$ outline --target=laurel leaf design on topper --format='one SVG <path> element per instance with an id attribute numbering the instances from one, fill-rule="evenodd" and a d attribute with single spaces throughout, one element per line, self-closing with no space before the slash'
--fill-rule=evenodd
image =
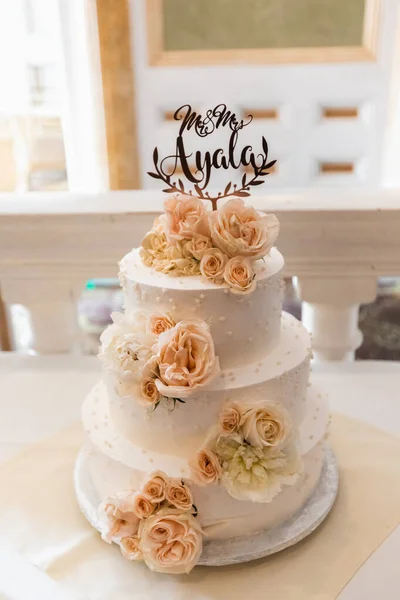
<path id="1" fill-rule="evenodd" d="M 153 152 L 154 172 L 148 172 L 148 176 L 162 181 L 167 187 L 162 190 L 167 193 L 178 193 L 194 195 L 203 200 L 210 200 L 212 204 L 212 209 L 216 211 L 218 200 L 232 196 L 239 197 L 245 197 L 250 195 L 251 187 L 263 184 L 276 160 L 268 161 L 268 143 L 263 135 L 261 139 L 262 145 L 262 151 L 255 153 L 251 145 L 246 145 L 240 150 L 236 148 L 240 131 L 251 123 L 253 117 L 249 114 L 247 122 L 238 119 L 235 113 L 228 110 L 226 104 L 220 104 L 212 109 L 207 110 L 204 117 L 193 111 L 191 105 L 187 104 L 178 108 L 174 114 L 174 120 L 182 121 L 176 141 L 175 153 L 161 159 L 156 146 Z M 202 153 L 199 149 L 187 155 L 184 143 L 184 134 L 192 129 L 202 139 L 222 127 L 228 127 L 231 131 L 227 152 L 222 148 Z M 240 185 L 231 182 L 227 183 L 223 191 L 211 196 L 207 189 L 213 169 L 226 169 L 230 168 L 237 169 L 251 165 L 254 175 L 243 174 Z M 178 166 L 187 182 L 187 189 L 181 178 L 175 176 Z M 194 153 L 195 170 L 190 167 L 188 160 Z M 170 166 L 165 166 L 168 161 Z"/>

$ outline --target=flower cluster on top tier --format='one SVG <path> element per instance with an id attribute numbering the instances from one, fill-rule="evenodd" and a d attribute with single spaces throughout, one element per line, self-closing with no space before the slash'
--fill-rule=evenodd
<path id="1" fill-rule="evenodd" d="M 283 485 L 293 485 L 302 471 L 302 462 L 292 435 L 292 427 L 288 413 L 284 408 L 272 404 L 256 405 L 241 405 L 237 403 L 227 403 L 220 414 L 219 424 L 213 428 L 204 446 L 190 463 L 193 479 L 199 486 L 220 482 L 234 499 L 258 502 L 270 502 L 280 491 Z"/>
<path id="2" fill-rule="evenodd" d="M 117 378 L 116 391 L 120 397 L 137 397 L 143 405 L 155 408 L 163 398 L 182 401 L 198 388 L 208 383 L 219 374 L 219 361 L 215 354 L 214 344 L 208 324 L 199 319 L 185 320 L 175 323 L 171 316 L 165 313 L 146 314 L 143 310 L 127 313 L 112 313 L 113 323 L 100 335 L 101 347 L 99 355 L 106 369 L 113 372 Z"/>
<path id="3" fill-rule="evenodd" d="M 240 198 L 233 198 L 217 210 L 211 212 L 206 210 L 205 204 L 200 199 L 189 195 L 177 194 L 167 198 L 164 203 L 165 213 L 156 219 L 151 230 L 142 240 L 140 255 L 144 264 L 164 273 L 177 276 L 201 275 L 203 279 L 218 284 L 228 284 L 232 292 L 238 294 L 245 294 L 254 290 L 256 286 L 255 275 L 252 262 L 268 254 L 275 242 L 279 232 L 279 222 L 275 215 L 259 213 L 252 206 L 246 206 Z"/>
<path id="4" fill-rule="evenodd" d="M 139 491 L 125 490 L 106 498 L 99 507 L 98 515 L 103 539 L 109 543 L 115 542 L 119 544 L 123 556 L 130 560 L 143 560 L 151 570 L 163 573 L 189 573 L 198 561 L 202 550 L 202 530 L 196 518 L 197 510 L 193 503 L 192 493 L 183 480 L 171 478 L 161 471 L 153 472 L 143 483 Z"/>

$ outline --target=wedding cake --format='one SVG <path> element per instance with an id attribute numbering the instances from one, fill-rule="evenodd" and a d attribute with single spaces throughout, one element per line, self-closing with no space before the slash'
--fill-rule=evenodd
<path id="1" fill-rule="evenodd" d="M 156 147 L 153 154 L 154 171 L 148 174 L 166 184 L 164 209 L 138 247 L 121 259 L 119 275 L 124 295 L 124 312 L 112 314 L 113 323 L 102 333 L 100 355 L 105 378 L 87 396 L 83 406 L 83 421 L 88 440 L 78 459 L 75 474 L 75 486 L 81 509 L 106 542 L 118 544 L 126 559 L 144 562 L 151 570 L 166 573 L 189 573 L 196 564 L 222 564 L 221 554 L 262 537 L 262 553 L 233 554 L 233 562 L 267 554 L 264 533 L 280 532 L 275 550 L 282 547 L 282 530 L 295 522 L 293 544 L 323 520 L 331 506 L 337 489 L 337 479 L 331 487 L 330 504 L 325 507 L 320 491 L 329 456 L 325 444 L 328 416 L 325 394 L 309 383 L 311 351 L 310 335 L 296 318 L 282 311 L 284 259 L 275 246 L 280 228 L 276 216 L 257 211 L 248 201 L 253 186 L 259 186 L 275 162 L 268 161 L 268 145 L 264 137 L 258 154 L 248 145 L 238 150 L 238 133 L 253 120 L 250 114 L 243 120 L 221 103 L 201 116 L 185 105 L 176 110 L 174 119 L 181 122 L 175 153 L 162 159 Z M 185 149 L 184 136 L 192 134 L 204 139 L 224 129 L 229 133 L 228 150 L 196 151 L 194 169 L 186 160 L 194 154 Z M 230 182 L 214 196 L 205 190 L 214 170 L 245 169 L 240 184 Z M 218 557 L 208 561 L 211 547 Z M 178 163 L 184 175 L 176 177 Z M 317 506 L 307 509 L 316 497 Z M 306 522 L 307 510 L 313 525 Z"/>
<path id="2" fill-rule="evenodd" d="M 275 246 L 280 226 L 276 216 L 259 212 L 236 196 L 210 211 L 206 201 L 190 195 L 176 193 L 165 198 L 163 214 L 157 218 L 140 245 L 121 260 L 119 273 L 125 300 L 124 312 L 112 314 L 113 322 L 102 335 L 100 354 L 105 377 L 84 402 L 83 421 L 90 443 L 90 478 L 98 498 L 97 522 L 104 541 L 117 543 L 126 559 L 143 562 L 152 570 L 169 573 L 189 572 L 199 561 L 204 543 L 245 536 L 276 527 L 300 510 L 311 496 L 319 480 L 324 459 L 328 414 L 323 394 L 309 384 L 311 345 L 309 334 L 298 320 L 282 311 L 284 259 Z"/>

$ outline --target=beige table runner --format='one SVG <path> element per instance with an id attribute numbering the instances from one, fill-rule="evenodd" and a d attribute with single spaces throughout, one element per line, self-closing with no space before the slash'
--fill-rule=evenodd
<path id="1" fill-rule="evenodd" d="M 81 429 L 77 426 L 31 448 L 0 469 L 0 544 L 20 553 L 47 572 L 49 576 L 77 594 L 96 600 L 246 600 L 333 600 L 369 556 L 385 539 L 400 521 L 400 440 L 372 427 L 339 415 L 333 415 L 331 442 L 339 461 L 341 474 L 339 496 L 330 515 L 314 534 L 296 546 L 269 558 L 238 566 L 219 568 L 197 568 L 188 576 L 168 576 L 152 573 L 143 565 L 130 563 L 123 558 L 117 548 L 106 545 L 80 514 L 75 501 L 72 479 L 73 462 L 82 439 Z"/>

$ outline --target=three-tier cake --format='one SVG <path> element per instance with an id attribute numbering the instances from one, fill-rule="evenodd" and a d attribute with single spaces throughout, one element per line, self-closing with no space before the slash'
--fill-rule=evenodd
<path id="1" fill-rule="evenodd" d="M 126 559 L 144 561 L 154 571 L 173 573 L 189 572 L 199 561 L 204 543 L 254 534 L 280 525 L 305 506 L 319 480 L 324 459 L 328 414 L 324 395 L 309 383 L 311 351 L 310 336 L 299 321 L 282 310 L 284 258 L 274 246 L 280 229 L 277 217 L 259 212 L 235 196 L 211 212 L 204 201 L 191 195 L 176 194 L 166 198 L 164 214 L 158 218 L 138 249 L 131 250 L 120 262 L 120 278 L 125 300 L 124 313 L 113 314 L 113 324 L 102 334 L 100 355 L 105 377 L 88 396 L 83 406 L 83 422 L 89 439 L 87 449 L 90 481 L 100 506 L 96 507 L 96 523 L 106 541 L 118 543 Z"/>

